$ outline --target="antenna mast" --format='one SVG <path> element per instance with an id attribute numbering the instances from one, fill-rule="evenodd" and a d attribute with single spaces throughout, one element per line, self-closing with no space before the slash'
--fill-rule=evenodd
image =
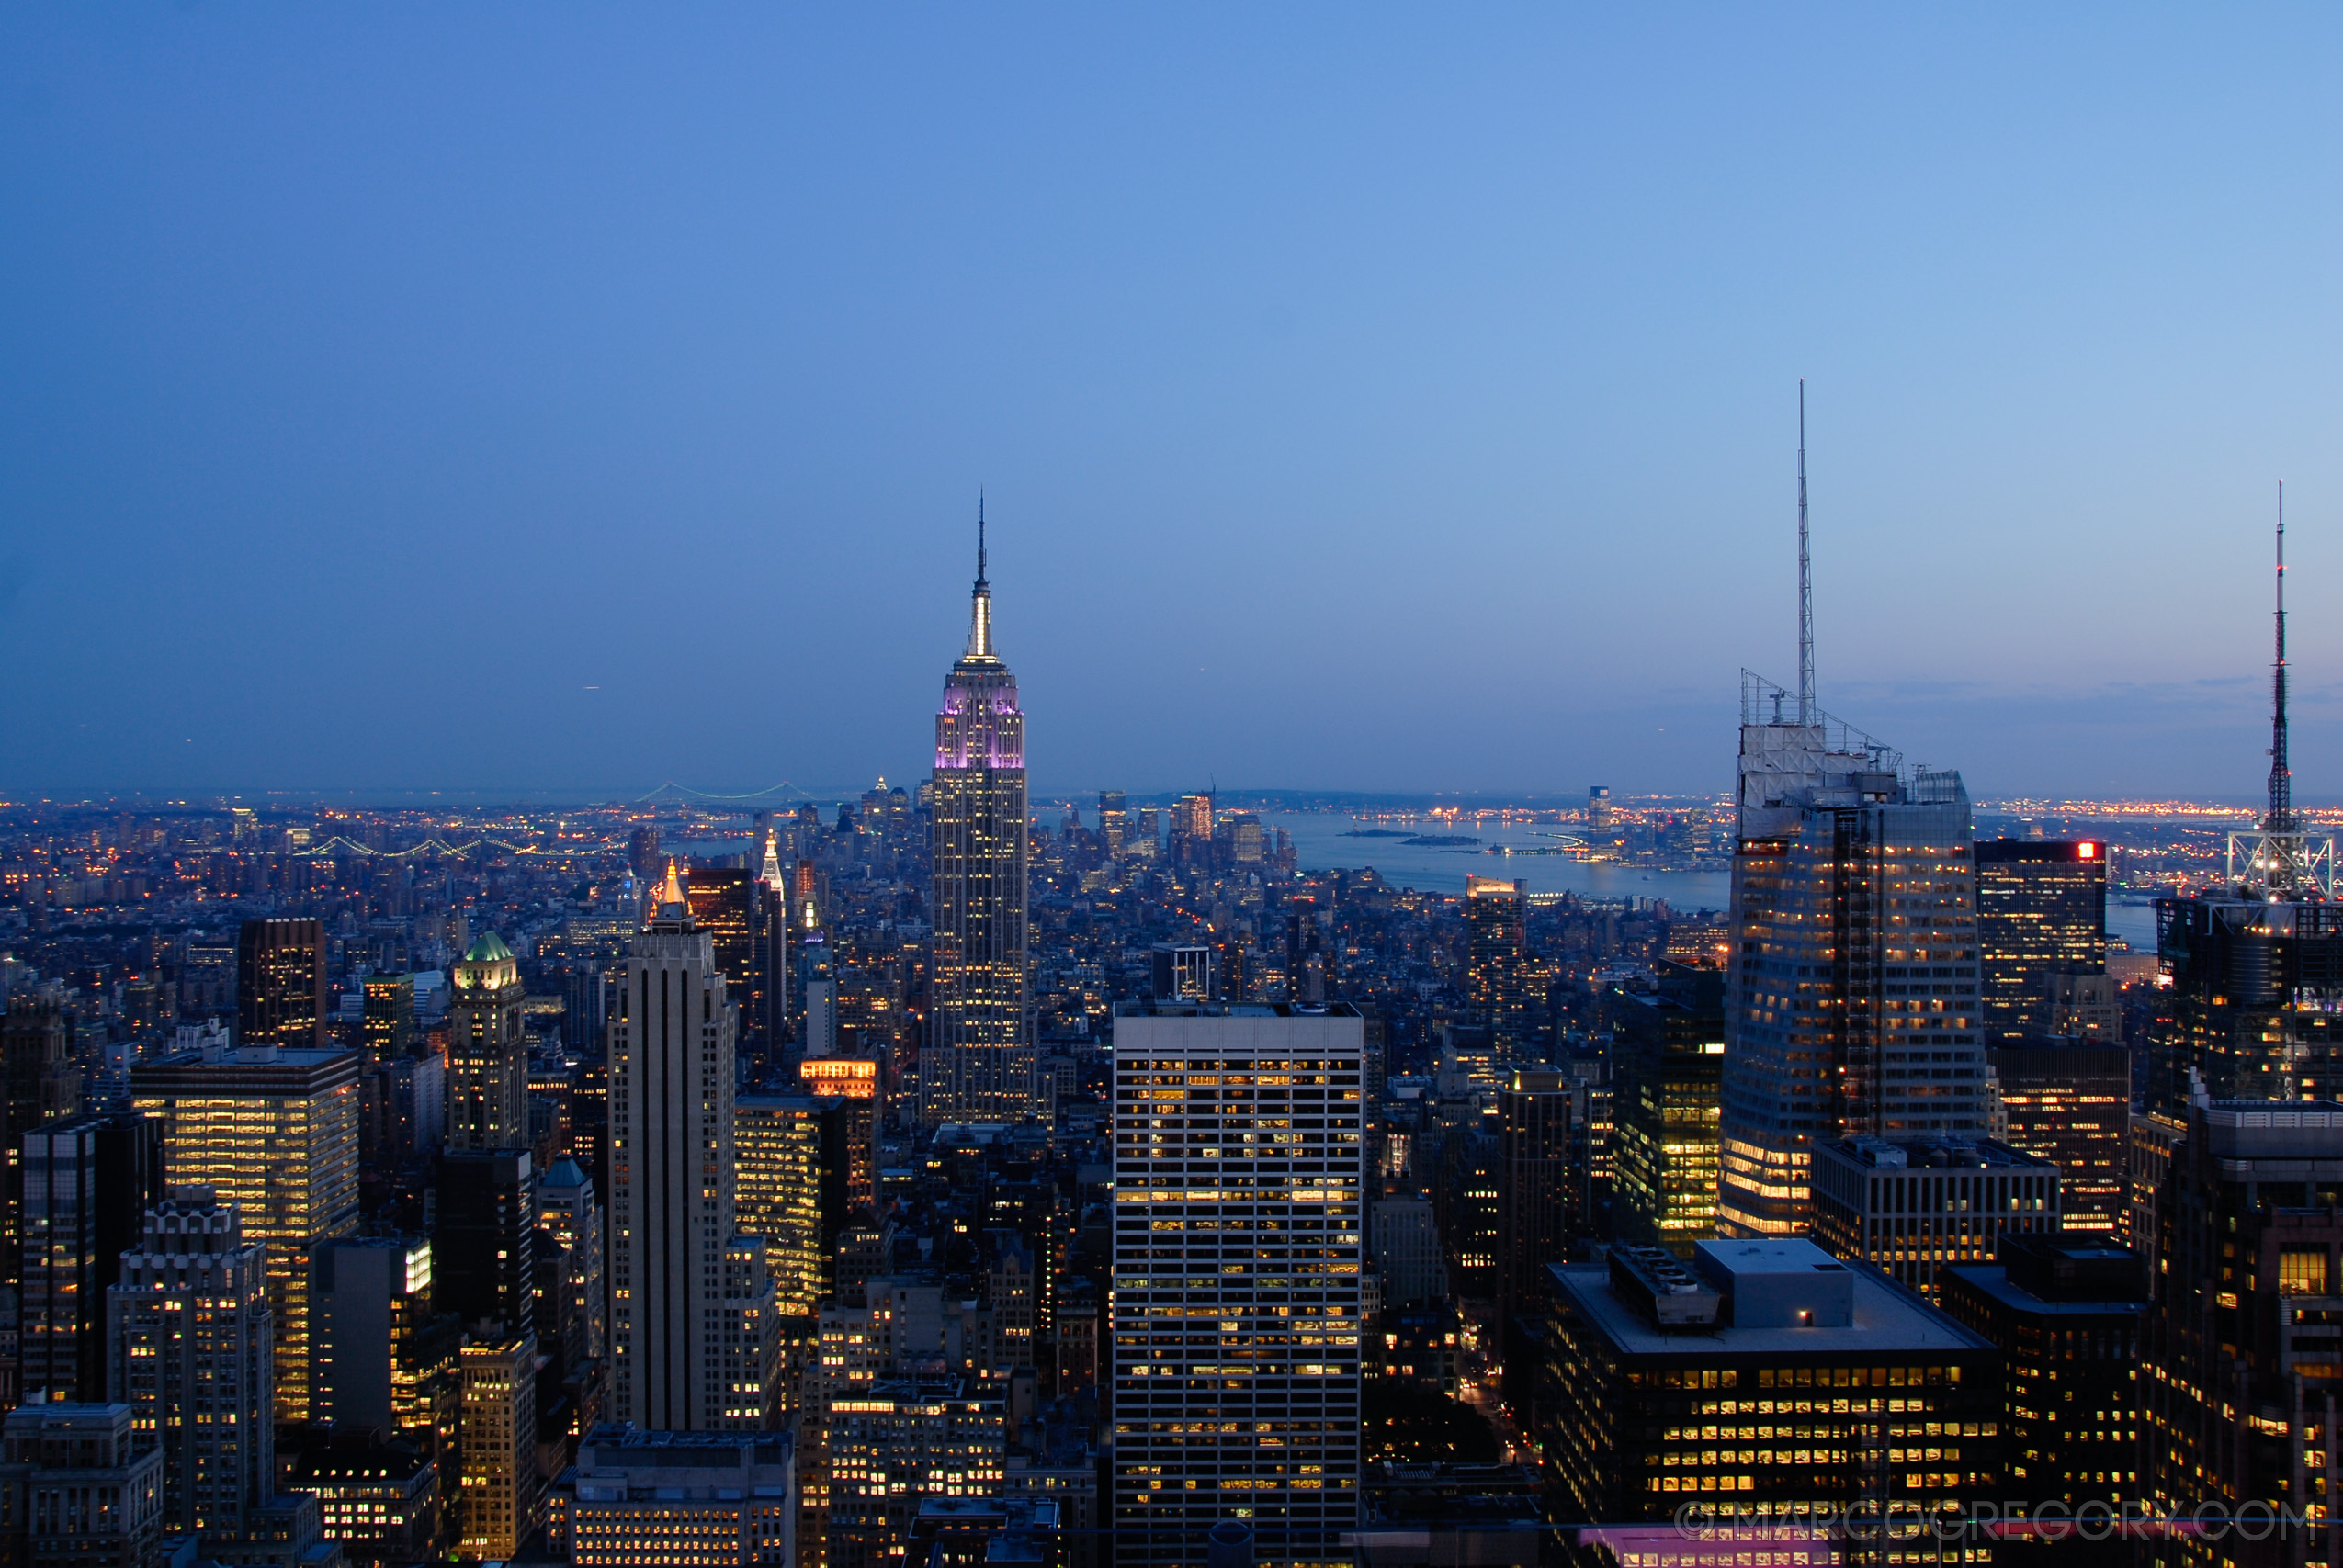
<path id="1" fill-rule="evenodd" d="M 1802 377 L 1799 381 L 1798 514 L 1799 628 L 1799 681 L 1798 724 L 1807 727 L 1815 723 L 1817 708 L 1814 661 L 1813 609 L 1810 573 L 1807 485 L 1805 450 L 1805 382 Z"/>
<path id="2" fill-rule="evenodd" d="M 2265 830 L 2274 833 L 2291 832 L 2294 826 L 2292 813 L 2287 707 L 2286 621 L 2283 597 L 2284 577 L 2283 480 L 2278 486 L 2278 513 L 2276 532 L 2275 652 L 2273 670 L 2273 723 L 2269 784 L 2269 810 Z"/>

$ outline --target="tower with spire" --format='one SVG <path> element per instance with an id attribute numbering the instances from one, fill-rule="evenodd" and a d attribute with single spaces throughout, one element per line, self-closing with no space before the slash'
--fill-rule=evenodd
<path id="1" fill-rule="evenodd" d="M 936 720 L 933 785 L 933 1006 L 929 1038 L 919 1065 L 920 1112 L 922 1122 L 1021 1122 L 1037 1112 L 1037 1091 L 1026 982 L 1028 849 L 1024 728 L 1014 678 L 994 649 L 982 502 L 979 498 L 978 556 L 967 650 L 950 670 Z"/>
<path id="2" fill-rule="evenodd" d="M 2171 1010 L 2151 1040 L 2147 1120 L 2184 1129 L 2195 1096 L 2222 1100 L 2332 1100 L 2343 1095 L 2343 1018 L 2333 1008 L 2343 976 L 2343 906 L 2335 897 L 2333 837 L 2311 829 L 2292 807 L 2287 704 L 2290 669 L 2286 638 L 2283 486 L 2279 487 L 2276 533 L 2270 742 L 2267 810 L 2254 829 L 2230 834 L 2223 885 L 2157 900 L 2158 949 L 2171 975 Z"/>
<path id="3" fill-rule="evenodd" d="M 1744 670 L 1718 1169 L 1718 1229 L 1727 1235 L 1799 1235 L 1808 1227 L 1814 1149 L 1820 1144 L 1857 1135 L 1975 1141 L 1987 1135 L 1988 1094 L 1980 1010 L 1971 803 L 1957 772 L 1907 768 L 1900 752 L 1823 712 L 1816 700 L 1803 382 L 1800 386 L 1798 465 L 1798 689 L 1794 693 Z"/>

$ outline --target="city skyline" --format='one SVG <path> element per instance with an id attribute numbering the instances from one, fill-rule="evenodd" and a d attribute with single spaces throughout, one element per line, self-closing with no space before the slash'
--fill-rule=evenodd
<path id="1" fill-rule="evenodd" d="M 1663 18 L 1520 18 L 1433 30 L 1396 13 L 1180 27 L 1154 18 L 715 21 L 672 30 L 602 17 L 553 38 L 522 18 L 238 18 L 202 9 L 155 17 L 12 16 L 4 51 L 28 85 L 0 121 L 21 222 L 0 245 L 15 389 L 0 434 L 0 650 L 25 676 L 6 791 L 616 787 L 611 742 L 658 711 L 671 660 L 624 657 L 637 626 L 681 616 L 755 723 L 719 727 L 674 761 L 702 788 L 911 774 L 967 506 L 989 486 L 1023 676 L 1049 731 L 1036 789 L 1193 787 L 1212 776 L 1271 788 L 1699 791 L 1726 787 L 1734 671 L 1787 673 L 1794 382 L 1806 377 L 1824 700 L 1925 761 L 1958 756 L 1977 793 L 2247 794 L 2259 711 L 2263 535 L 2279 478 L 2296 492 L 2298 770 L 2308 800 L 2342 770 L 2332 444 L 2331 205 L 2315 201 L 2332 112 L 2266 59 L 2315 54 L 2335 18 L 2034 17 L 2018 36 L 1978 20 L 1834 15 L 1800 28 L 1725 15 L 1691 35 Z M 1410 653 L 1375 683 L 1344 679 L 1398 642 Z M 1409 747 L 1375 741 L 1394 701 L 1411 715 Z M 498 724 L 446 721 L 485 692 Z M 1952 670 L 1896 646 L 1959 648 Z"/>

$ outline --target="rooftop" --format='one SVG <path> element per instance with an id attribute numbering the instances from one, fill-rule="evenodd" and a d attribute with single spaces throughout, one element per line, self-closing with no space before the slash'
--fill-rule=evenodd
<path id="1" fill-rule="evenodd" d="M 1843 1276 L 1851 1287 L 1851 1322 L 1839 1326 L 1729 1326 L 1665 1332 L 1648 1323 L 1613 1286 L 1605 1265 L 1548 1265 L 1549 1273 L 1560 1292 L 1589 1325 L 1600 1330 L 1623 1355 L 1639 1357 L 1778 1357 L 1790 1354 L 1851 1356 L 1899 1354 L 1963 1354 L 1992 1351 L 1992 1345 L 1867 1265 L 1845 1265 Z M 1817 1262 L 1839 1262 L 1801 1238 L 1794 1241 L 1728 1245 L 1795 1250 L 1809 1270 Z M 1777 1263 L 1788 1258 L 1786 1250 L 1769 1260 Z"/>

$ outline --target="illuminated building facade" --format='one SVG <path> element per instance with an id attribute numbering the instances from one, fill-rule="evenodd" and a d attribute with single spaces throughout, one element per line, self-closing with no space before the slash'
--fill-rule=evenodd
<path id="1" fill-rule="evenodd" d="M 2148 1559 L 2170 1568 L 2274 1568 L 2275 1564 L 2343 1561 L 2343 1517 L 2334 1504 L 2343 1481 L 2336 1423 L 2343 1415 L 2336 1334 L 2343 1310 L 2343 1102 L 2200 1100 L 2193 1103 L 2156 1203 L 2159 1234 L 2141 1361 L 2143 1490 L 2151 1517 L 2215 1505 L 2234 1517 L 2246 1503 L 2310 1512 L 2311 1524 L 2249 1541 L 2178 1536 L 2156 1543 Z"/>
<path id="2" fill-rule="evenodd" d="M 675 1568 L 798 1568 L 803 1561 L 796 1551 L 796 1447 L 787 1432 L 747 1434 L 656 1431 L 606 1425 L 592 1430 L 580 1445 L 572 1495 L 560 1500 L 569 1560 L 577 1568 L 636 1568 L 651 1562 Z"/>
<path id="3" fill-rule="evenodd" d="M 199 1188 L 184 1187 L 150 1210 L 141 1247 L 123 1257 L 119 1281 L 108 1292 L 109 1401 L 130 1406 L 135 1429 L 158 1442 L 163 1457 L 165 1529 L 232 1537 L 242 1534 L 276 1494 L 273 1377 L 279 1361 L 264 1247 L 243 1235 L 237 1207 Z"/>
<path id="4" fill-rule="evenodd" d="M 513 1557 L 546 1521 L 547 1484 L 538 1469 L 535 1389 L 536 1340 L 531 1332 L 465 1345 L 461 1353 L 462 1406 L 458 1507 L 462 1555 L 472 1559 L 499 1560 Z"/>
<path id="5" fill-rule="evenodd" d="M 1986 1038 L 1995 1043 L 2037 1035 L 2072 1032 L 2054 1019 L 2053 977 L 2103 976 L 2106 972 L 2107 846 L 2103 842 L 1992 840 L 1975 843 L 1982 1013 Z M 2100 1019 L 2100 1033 L 2111 1020 Z"/>
<path id="6" fill-rule="evenodd" d="M 996 1390 L 956 1377 L 883 1378 L 830 1399 L 828 1425 L 827 1568 L 873 1568 L 899 1559 L 925 1497 L 997 1497 L 1003 1484 L 1006 1443 L 1003 1404 Z"/>
<path id="7" fill-rule="evenodd" d="M 1698 1242 L 1692 1268 L 1662 1249 L 1619 1246 L 1605 1265 L 1556 1266 L 1539 1422 L 1547 1462 L 1557 1481 L 1555 1517 L 1613 1526 L 1644 1526 L 1655 1550 L 1699 1552 L 1672 1526 L 1686 1504 L 1785 1526 L 1870 1508 L 1910 1519 L 1916 1531 L 1815 1543 L 1825 1555 L 1801 1559 L 1796 1539 L 1758 1550 L 1783 1551 L 1781 1560 L 1863 1564 L 1951 1562 L 1926 1525 L 2000 1495 L 2000 1354 L 1991 1342 L 1863 1268 L 1840 1265 L 1805 1238 Z M 1965 1563 L 1990 1563 L 1993 1547 L 1969 1538 L 1957 1548 Z"/>
<path id="8" fill-rule="evenodd" d="M 235 1043 L 247 1047 L 269 1044 L 300 1049 L 319 1049 L 326 1045 L 327 948 L 322 921 L 312 919 L 270 918 L 244 920 L 240 928 L 237 949 L 236 993 L 238 1025 Z"/>
<path id="9" fill-rule="evenodd" d="M 1946 1314 L 1994 1343 L 2003 1353 L 2002 1439 L 2011 1495 L 2061 1505 L 2069 1513 L 2093 1503 L 2111 1509 L 2140 1503 L 2138 1427 L 2146 1282 L 2142 1257 L 2102 1239 L 2084 1236 L 2010 1235 L 2003 1239 L 1998 1263 L 1946 1265 L 1939 1279 Z M 2060 1543 L 2041 1549 L 2074 1556 L 2074 1548 Z"/>
<path id="10" fill-rule="evenodd" d="M 760 933 L 763 923 L 759 883 L 745 867 L 694 865 L 685 872 L 685 902 L 694 920 L 709 934 L 715 965 L 727 977 L 728 994 L 740 1010 L 741 1047 L 763 1043 L 768 1008 L 766 965 L 760 962 Z"/>
<path id="11" fill-rule="evenodd" d="M 1786 694 L 1746 676 L 1739 776 L 1739 832 L 1731 877 L 1733 945 L 1727 984 L 1720 1139 L 1719 1234 L 1729 1235 L 1793 1235 L 1807 1227 L 1814 1145 L 1850 1135 L 1982 1137 L 1987 1130 L 1989 1091 L 1979 1020 L 1979 969 L 1970 800 L 1956 772 L 1904 772 L 1898 754 L 1815 711 L 1804 724 L 1780 716 Z"/>
<path id="12" fill-rule="evenodd" d="M 2147 1108 L 2184 1120 L 2191 1099 L 2190 1074 L 2200 1076 L 2211 1099 L 2343 1100 L 2343 1018 L 2332 999 L 2343 994 L 2343 904 L 2279 896 L 2250 886 L 2239 892 L 2157 900 L 2158 953 L 2172 983 L 2172 1016 L 2152 1036 Z"/>
<path id="13" fill-rule="evenodd" d="M 132 1067 L 133 1109 L 163 1122 L 166 1168 L 173 1185 L 201 1185 L 237 1208 L 244 1236 L 264 1247 L 277 1343 L 275 1388 L 278 1420 L 303 1421 L 310 1416 L 311 1260 L 319 1243 L 351 1231 L 358 1218 L 358 1104 L 360 1052 L 284 1048 L 264 1046 L 188 1053 Z"/>
<path id="14" fill-rule="evenodd" d="M 812 1316 L 826 1292 L 829 1269 L 822 1235 L 823 1133 L 821 1103 L 808 1095 L 741 1094 L 735 1100 L 735 1166 L 737 1176 L 737 1222 L 743 1232 L 764 1239 L 776 1312 L 783 1316 Z"/>
<path id="15" fill-rule="evenodd" d="M 1023 1122 L 1036 1112 L 1036 1062 L 1029 1019 L 1027 957 L 1028 842 L 1024 729 L 1015 680 L 993 650 L 990 595 L 981 541 L 968 650 L 949 674 L 936 725 L 935 765 L 932 782 L 933 933 L 931 1041 L 920 1062 L 920 1113 L 922 1122 Z"/>
<path id="16" fill-rule="evenodd" d="M 2120 1043 L 2054 1039 L 1996 1046 L 1989 1051 L 2007 1124 L 2001 1140 L 2012 1147 L 2056 1163 L 2062 1173 L 2063 1229 L 2111 1235 L 2118 1229 L 2126 1199 L 2126 1171 L 2132 1079 L 2132 1053 Z"/>
<path id="17" fill-rule="evenodd" d="M 877 1195 L 877 1141 L 878 1111 L 878 1062 L 866 1057 L 808 1055 L 800 1065 L 800 1078 L 810 1094 L 837 1100 L 835 1152 L 843 1213 L 855 1213 L 875 1203 Z"/>
<path id="18" fill-rule="evenodd" d="M 614 1350 L 611 1417 L 651 1430 L 719 1430 L 730 1424 L 739 1401 L 727 1371 L 742 1318 L 737 1297 L 764 1302 L 753 1323 L 765 1331 L 773 1325 L 769 1280 L 760 1291 L 736 1279 L 735 1013 L 707 934 L 692 919 L 673 870 L 657 914 L 633 942 L 609 1042 L 611 1332 Z M 761 1271 L 762 1247 L 749 1249 Z"/>
<path id="19" fill-rule="evenodd" d="M 1621 994 L 1612 1006 L 1614 1127 L 1612 1218 L 1615 1235 L 1625 1240 L 1661 1247 L 1688 1260 L 1694 1242 L 1715 1235 L 1724 1040 L 1723 975 L 1664 964 L 1660 990 L 1650 995 Z"/>
<path id="20" fill-rule="evenodd" d="M 1345 1003 L 1306 1013 L 1283 1005 L 1124 1004 L 1115 1015 L 1115 1229 L 1111 1318 L 1116 1562 L 1141 1563 L 1201 1563 L 1207 1530 L 1232 1517 L 1251 1527 L 1263 1560 L 1332 1560 L 1360 1517 L 1363 1020 Z"/>
<path id="21" fill-rule="evenodd" d="M 453 1151 L 518 1149 L 528 1145 L 527 1037 L 522 1016 L 526 989 L 515 957 L 497 935 L 488 931 L 476 940 L 455 969 L 448 1017 L 447 1145 Z"/>
<path id="22" fill-rule="evenodd" d="M 1468 997 L 1475 1014 L 1490 1032 L 1499 1061 L 1511 1062 L 1529 1043 L 1530 1028 L 1525 983 L 1525 905 L 1520 883 L 1468 874 L 1464 908 L 1468 941 Z"/>
<path id="23" fill-rule="evenodd" d="M 1938 1272 L 1947 1264 L 1993 1261 L 2004 1235 L 2054 1235 L 2060 1229 L 2060 1173 L 2055 1164 L 1989 1141 L 1956 1142 L 1857 1137 L 1819 1145 L 1814 1154 L 1814 1240 L 1839 1258 L 1866 1261 L 1931 1301 L 1939 1299 Z"/>

